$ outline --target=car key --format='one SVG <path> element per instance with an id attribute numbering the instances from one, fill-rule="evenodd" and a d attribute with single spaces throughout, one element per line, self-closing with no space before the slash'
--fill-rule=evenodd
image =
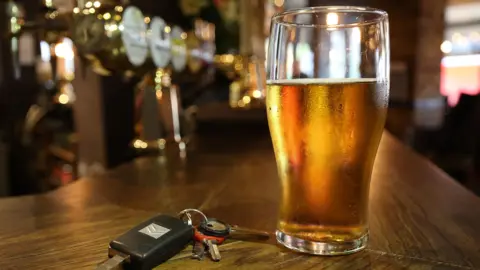
<path id="1" fill-rule="evenodd" d="M 193 240 L 193 235 L 194 231 L 192 226 L 185 223 L 182 219 L 167 215 L 159 215 L 141 223 L 111 242 L 109 246 L 109 257 L 112 258 L 101 265 L 96 269 L 116 269 L 121 265 L 122 269 L 133 269 L 137 270 L 152 269 L 180 252 Z"/>
<path id="2" fill-rule="evenodd" d="M 193 244 L 192 253 L 192 258 L 195 259 L 199 260 L 203 260 L 205 253 L 206 248 L 204 243 L 199 241 L 197 241 L 195 240 Z"/>
<path id="3" fill-rule="evenodd" d="M 218 246 L 219 245 L 223 243 L 225 239 L 224 237 L 206 235 L 201 232 L 196 228 L 194 230 L 194 241 L 202 243 L 206 246 L 212 260 L 216 262 L 220 261 L 221 257 L 220 252 Z"/>
<path id="4" fill-rule="evenodd" d="M 207 245 L 210 256 L 213 261 L 217 262 L 221 260 L 221 257 L 220 252 L 218 248 L 217 241 L 215 240 L 205 239 L 204 242 Z"/>
<path id="5" fill-rule="evenodd" d="M 267 241 L 270 237 L 269 233 L 262 231 L 250 229 L 233 225 L 233 226 L 225 222 L 213 218 L 209 218 L 198 225 L 198 230 L 202 233 L 206 235 L 215 236 L 226 238 L 230 238 L 238 240 L 255 241 Z"/>

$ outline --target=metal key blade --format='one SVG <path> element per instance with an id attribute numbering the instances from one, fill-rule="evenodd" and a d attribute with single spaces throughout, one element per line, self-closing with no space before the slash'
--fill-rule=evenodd
<path id="1" fill-rule="evenodd" d="M 230 238 L 238 240 L 255 241 L 266 241 L 270 239 L 270 235 L 268 232 L 257 230 L 241 227 L 234 225 L 232 225 L 229 237 Z"/>
<path id="2" fill-rule="evenodd" d="M 195 241 L 193 245 L 192 256 L 193 259 L 202 260 L 204 259 L 205 253 L 205 248 L 206 250 L 205 244 L 201 242 Z"/>
<path id="3" fill-rule="evenodd" d="M 121 270 L 122 268 L 122 264 L 129 258 L 127 257 L 123 257 L 119 255 L 115 255 L 115 256 L 105 261 L 97 266 L 96 270 Z"/>
<path id="4" fill-rule="evenodd" d="M 216 262 L 220 261 L 221 260 L 221 256 L 219 251 L 218 246 L 214 241 L 210 240 L 205 240 L 205 244 L 208 246 L 208 250 L 210 254 L 212 260 Z"/>

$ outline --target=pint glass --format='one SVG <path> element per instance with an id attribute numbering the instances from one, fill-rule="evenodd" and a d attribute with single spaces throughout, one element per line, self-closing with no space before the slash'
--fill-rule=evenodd
<path id="1" fill-rule="evenodd" d="M 279 243 L 293 250 L 320 255 L 336 255 L 352 253 L 364 249 L 368 240 L 368 203 L 370 179 L 375 158 L 385 121 L 389 94 L 389 44 L 388 15 L 383 11 L 370 8 L 356 7 L 328 6 L 292 10 L 273 16 L 272 21 L 267 60 L 267 113 L 282 190 L 278 224 L 276 236 Z"/>

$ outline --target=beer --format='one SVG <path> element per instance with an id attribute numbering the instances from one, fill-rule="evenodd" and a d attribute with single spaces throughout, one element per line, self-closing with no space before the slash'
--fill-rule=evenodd
<path id="1" fill-rule="evenodd" d="M 269 123 L 282 189 L 282 198 L 278 228 L 280 233 L 296 238 L 315 242 L 330 243 L 352 242 L 366 237 L 368 233 L 368 223 L 367 218 L 369 186 L 373 164 L 383 129 L 388 101 L 388 83 L 379 82 L 375 79 L 295 79 L 291 80 L 268 81 L 267 92 L 267 110 Z"/>

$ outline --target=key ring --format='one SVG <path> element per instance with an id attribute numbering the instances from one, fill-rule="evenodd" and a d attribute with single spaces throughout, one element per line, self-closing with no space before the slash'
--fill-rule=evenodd
<path id="1" fill-rule="evenodd" d="M 185 223 L 186 221 L 187 225 L 192 226 L 193 223 L 192 218 L 190 213 L 186 212 L 187 213 L 178 214 L 179 218 L 181 218 Z M 185 222 L 184 218 L 186 215 L 187 219 Z"/>
<path id="2" fill-rule="evenodd" d="M 189 226 L 193 226 L 193 222 L 192 217 L 190 213 L 191 212 L 197 213 L 197 214 L 201 215 L 205 222 L 209 221 L 208 220 L 207 216 L 202 212 L 200 210 L 196 209 L 188 208 L 190 209 L 185 209 L 178 213 L 178 217 L 179 217 L 183 220 L 186 215 L 187 219 L 187 223 Z"/>

